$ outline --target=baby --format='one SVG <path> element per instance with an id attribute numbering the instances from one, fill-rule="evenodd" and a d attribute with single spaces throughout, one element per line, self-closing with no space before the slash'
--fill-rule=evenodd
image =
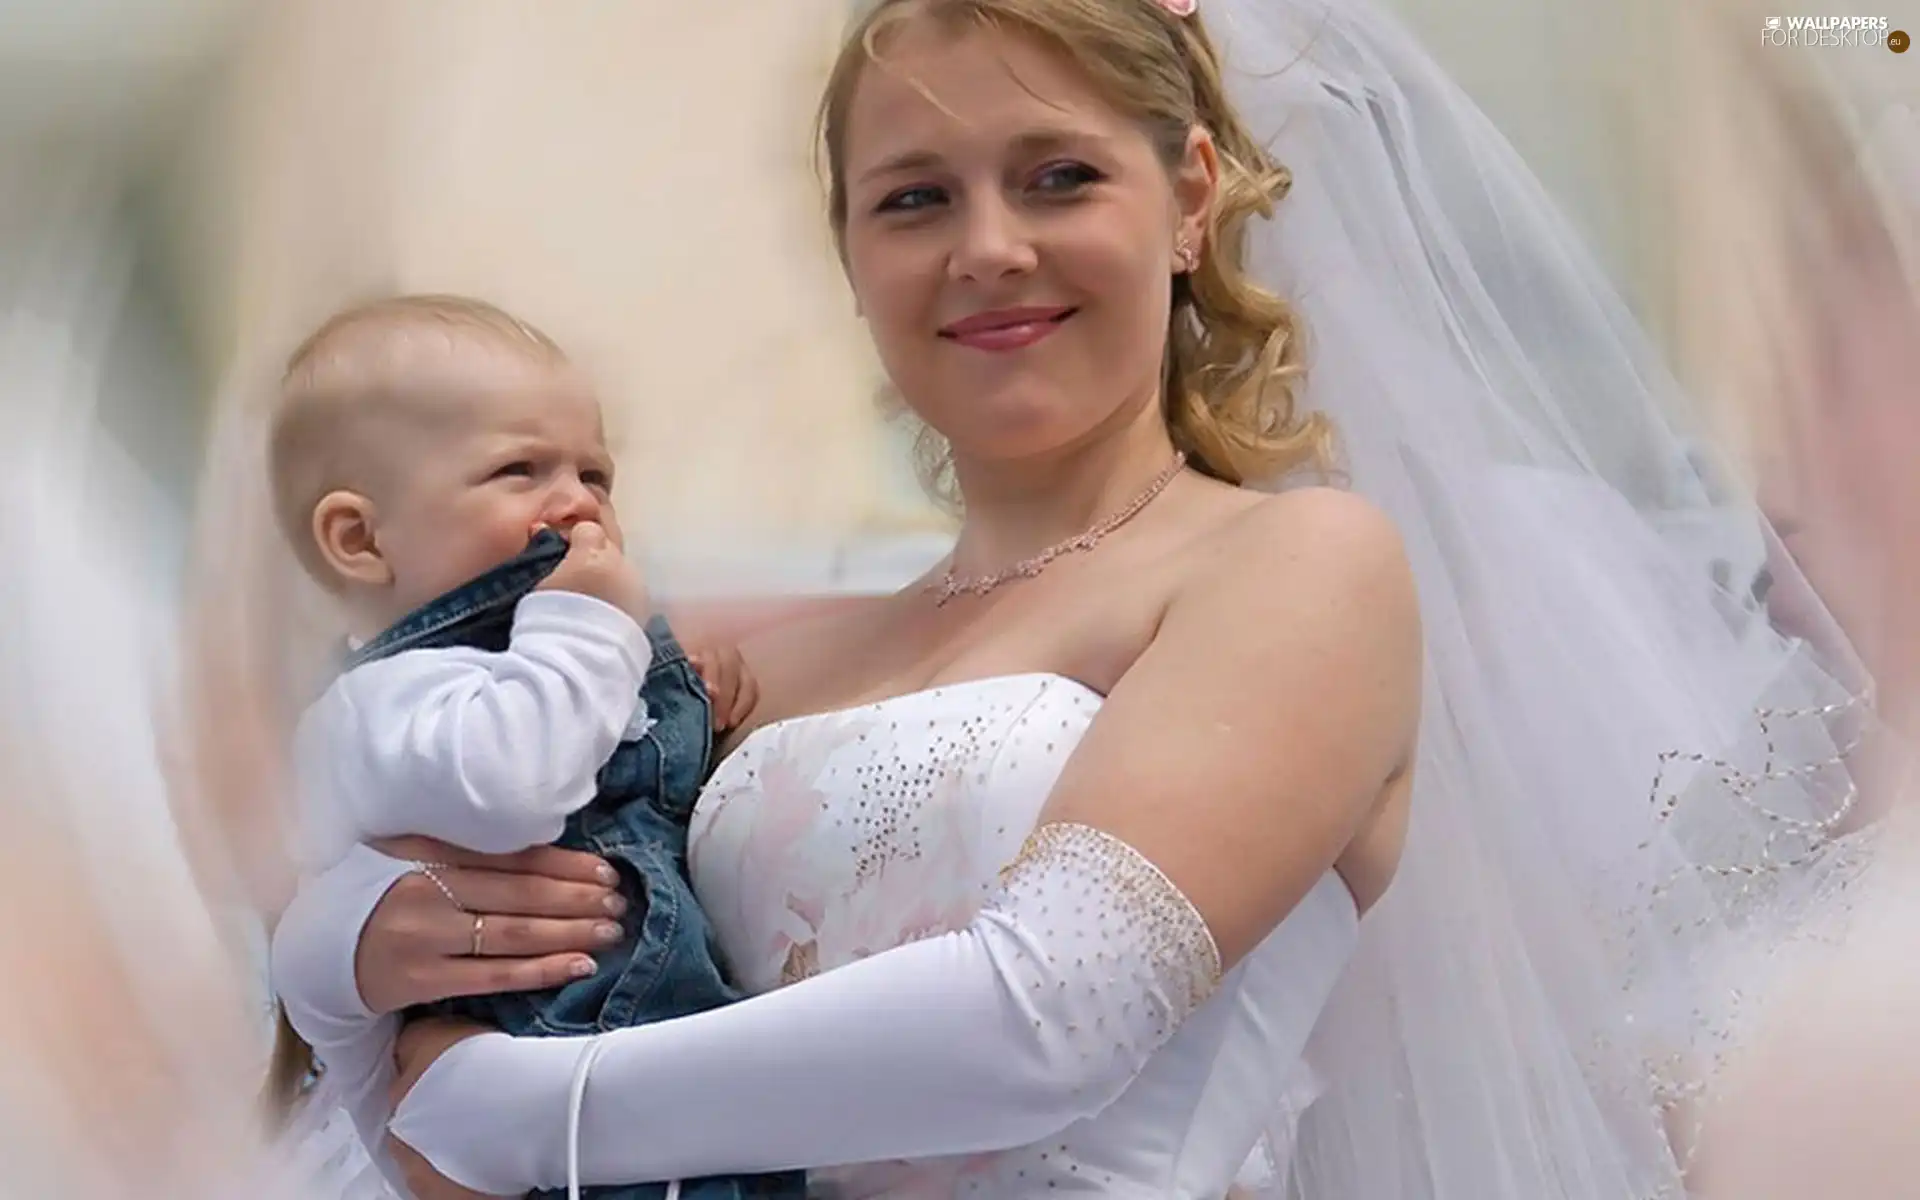
<path id="1" fill-rule="evenodd" d="M 709 926 L 686 880 L 687 823 L 710 764 L 714 727 L 738 722 L 743 692 L 737 661 L 715 674 L 729 685 L 712 693 L 660 617 L 651 616 L 644 578 L 625 554 L 612 494 L 614 472 L 594 391 L 549 338 L 489 304 L 455 297 L 419 296 L 379 301 L 337 314 L 291 358 L 273 425 L 270 463 L 278 520 L 306 569 L 337 599 L 352 637 L 340 674 L 303 716 L 293 739 L 307 868 L 324 868 L 363 840 L 424 834 L 477 852 L 506 853 L 548 843 L 593 853 L 616 865 L 626 906 L 621 939 L 599 954 L 599 971 L 555 990 L 449 1001 L 432 1007 L 519 1034 L 571 1036 L 719 1007 L 740 996 L 724 976 Z M 691 1200 L 803 1196 L 799 1174 L 687 1182 L 679 1193 Z M 665 1186 L 593 1189 L 602 1200 L 664 1197 Z M 486 954 L 484 923 L 474 920 L 472 954 Z M 431 865 L 421 867 L 459 905 Z"/>

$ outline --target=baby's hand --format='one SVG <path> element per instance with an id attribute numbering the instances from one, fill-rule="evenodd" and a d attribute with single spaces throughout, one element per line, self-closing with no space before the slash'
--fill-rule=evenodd
<path id="1" fill-rule="evenodd" d="M 737 646 L 727 645 L 690 650 L 688 658 L 706 686 L 712 705 L 714 729 L 720 733 L 739 726 L 752 711 L 758 700 L 757 684 Z"/>
<path id="2" fill-rule="evenodd" d="M 572 527 L 567 553 L 559 565 L 537 586 L 536 590 L 557 590 L 574 592 L 594 597 L 622 609 L 637 622 L 644 623 L 650 614 L 650 597 L 641 571 L 608 536 L 604 528 L 598 523 L 583 521 Z"/>

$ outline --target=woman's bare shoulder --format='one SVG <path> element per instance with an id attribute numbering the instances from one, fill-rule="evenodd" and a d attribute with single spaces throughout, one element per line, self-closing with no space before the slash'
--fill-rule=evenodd
<path id="1" fill-rule="evenodd" d="M 1308 487 L 1243 499 L 1202 536 L 1191 540 L 1180 576 L 1219 583 L 1223 574 L 1237 580 L 1247 577 L 1296 574 L 1303 569 L 1411 574 L 1397 526 L 1381 508 L 1357 493 L 1330 487 Z"/>
<path id="2" fill-rule="evenodd" d="M 1169 586 L 1170 597 L 1157 642 L 1176 630 L 1214 642 L 1260 641 L 1284 610 L 1287 625 L 1313 628 L 1320 643 L 1350 640 L 1378 646 L 1397 645 L 1416 664 L 1420 655 L 1420 613 L 1411 567 L 1398 528 L 1384 511 L 1362 496 L 1336 488 L 1315 487 L 1258 497 L 1190 543 Z"/>

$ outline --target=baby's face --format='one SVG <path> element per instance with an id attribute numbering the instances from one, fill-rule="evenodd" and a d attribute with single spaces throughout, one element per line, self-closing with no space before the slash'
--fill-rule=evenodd
<path id="1" fill-rule="evenodd" d="M 515 556 L 525 548 L 533 531 L 544 524 L 565 533 L 581 520 L 601 523 L 617 546 L 624 544 L 611 496 L 615 466 L 605 443 L 599 403 L 587 381 L 572 367 L 499 348 L 466 346 L 433 365 L 430 420 L 396 431 L 394 484 L 380 507 L 378 544 L 393 575 L 393 619 Z"/>

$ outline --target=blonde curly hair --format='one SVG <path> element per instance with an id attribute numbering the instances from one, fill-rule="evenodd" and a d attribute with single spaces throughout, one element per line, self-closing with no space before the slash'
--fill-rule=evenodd
<path id="1" fill-rule="evenodd" d="M 879 0 L 851 26 L 824 90 L 816 119 L 832 228 L 844 262 L 848 205 L 845 178 L 845 133 L 851 100 L 866 66 L 880 61 L 888 39 L 910 21 L 934 21 L 955 32 L 972 29 L 1032 36 L 1056 48 L 1091 78 L 1102 95 L 1146 133 L 1169 171 L 1181 162 L 1195 126 L 1208 130 L 1220 160 L 1218 190 L 1196 269 L 1176 277 L 1161 379 L 1163 411 L 1172 440 L 1201 472 L 1233 484 L 1273 480 L 1305 465 L 1327 472 L 1332 462 L 1332 429 L 1323 415 L 1295 410 L 1303 355 L 1300 319 L 1291 304 L 1253 280 L 1244 264 L 1249 226 L 1256 217 L 1270 217 L 1291 185 L 1291 175 L 1254 138 L 1228 101 L 1218 54 L 1199 16 L 1178 17 L 1152 0 Z M 950 492 L 949 451 L 930 430 L 922 430 L 919 457 L 923 477 L 937 491 Z"/>

